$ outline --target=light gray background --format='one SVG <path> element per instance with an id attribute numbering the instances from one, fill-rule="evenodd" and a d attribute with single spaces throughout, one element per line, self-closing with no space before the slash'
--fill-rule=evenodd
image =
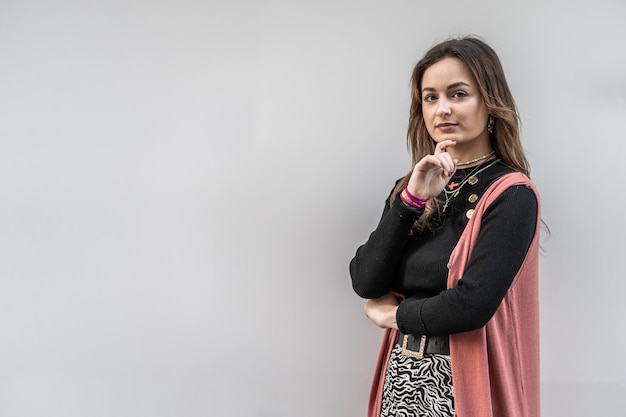
<path id="1" fill-rule="evenodd" d="M 626 102 L 626 5 L 623 0 L 506 2 L 500 1 L 230 1 L 172 0 L 48 1 L 0 0 L 0 417 L 316 416 L 363 417 L 382 331 L 369 324 L 349 283 L 348 261 L 376 224 L 390 186 L 410 168 L 405 145 L 410 70 L 427 48 L 451 35 L 476 33 L 498 51 L 522 114 L 524 142 L 543 201 L 543 214 L 552 231 L 541 266 L 543 416 L 621 416 L 626 406 L 626 338 L 624 334 L 624 174 Z"/>

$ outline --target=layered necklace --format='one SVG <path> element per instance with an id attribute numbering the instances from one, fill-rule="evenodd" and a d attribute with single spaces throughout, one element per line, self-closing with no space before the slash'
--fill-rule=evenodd
<path id="1" fill-rule="evenodd" d="M 446 210 L 451 200 L 457 196 L 464 185 L 468 183 L 475 184 L 477 180 L 476 176 L 480 173 L 492 166 L 501 160 L 497 158 L 488 164 L 483 166 L 484 165 L 479 165 L 474 168 L 460 183 L 451 182 L 443 189 L 445 200 L 445 202 L 442 208 L 442 214 Z M 489 156 L 493 155 L 494 151 L 492 153 L 476 159 L 475 161 L 471 161 L 467 163 L 463 163 L 463 166 L 479 160 L 485 159 Z M 457 164 L 458 166 L 462 164 Z"/>

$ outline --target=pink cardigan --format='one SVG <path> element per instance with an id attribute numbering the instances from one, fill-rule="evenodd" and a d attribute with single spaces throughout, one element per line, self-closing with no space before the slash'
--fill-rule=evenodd
<path id="1" fill-rule="evenodd" d="M 450 351 L 456 416 L 461 417 L 540 417 L 538 265 L 540 225 L 540 214 L 539 205 L 536 231 L 525 259 L 502 302 L 494 315 L 484 327 L 472 331 L 450 335 Z M 450 256 L 448 283 L 448 288 L 452 288 L 461 279 L 480 231 L 481 219 L 487 207 L 506 189 L 515 185 L 524 185 L 534 190 L 538 203 L 540 198 L 535 187 L 527 177 L 520 173 L 512 173 L 504 176 L 495 182 L 482 196 L 457 245 Z M 382 341 L 369 400 L 368 417 L 380 417 L 384 379 L 389 357 L 396 337 L 396 330 L 387 329 Z"/>

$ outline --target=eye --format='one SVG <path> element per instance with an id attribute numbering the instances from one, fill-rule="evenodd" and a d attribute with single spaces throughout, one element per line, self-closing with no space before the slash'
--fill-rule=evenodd
<path id="1" fill-rule="evenodd" d="M 436 96 L 432 94 L 428 94 L 424 96 L 423 96 L 422 100 L 425 102 L 432 102 L 436 100 Z"/>
<path id="2" fill-rule="evenodd" d="M 465 92 L 461 90 L 453 92 L 452 97 L 455 98 L 462 98 L 467 97 L 468 94 Z"/>

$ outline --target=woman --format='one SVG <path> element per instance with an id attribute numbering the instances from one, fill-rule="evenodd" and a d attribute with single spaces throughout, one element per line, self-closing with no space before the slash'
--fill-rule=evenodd
<path id="1" fill-rule="evenodd" d="M 518 113 L 499 60 L 493 49 L 474 36 L 444 41 L 430 49 L 414 69 L 411 81 L 412 102 L 407 137 L 413 163 L 411 171 L 397 182 L 386 202 L 380 222 L 365 244 L 359 247 L 349 266 L 355 292 L 366 300 L 365 313 L 373 323 L 386 330 L 371 391 L 369 413 L 371 417 L 388 416 L 539 417 L 539 322 L 537 289 L 540 205 L 537 191 L 528 178 L 529 168 L 520 140 Z"/>

